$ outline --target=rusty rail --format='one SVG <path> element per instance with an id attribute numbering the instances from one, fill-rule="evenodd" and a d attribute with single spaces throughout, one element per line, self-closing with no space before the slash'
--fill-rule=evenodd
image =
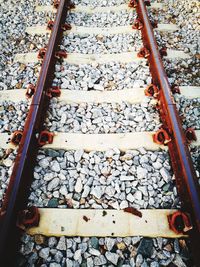
<path id="1" fill-rule="evenodd" d="M 21 140 L 11 176 L 8 188 L 1 211 L 0 224 L 0 266 L 3 267 L 16 266 L 16 259 L 15 254 L 17 250 L 17 245 L 20 235 L 19 230 L 16 226 L 17 217 L 18 213 L 26 207 L 27 201 L 27 197 L 31 183 L 33 179 L 34 166 L 36 161 L 37 152 L 39 147 L 38 140 L 38 136 L 42 129 L 45 116 L 49 101 L 49 93 L 48 91 L 51 86 L 53 80 L 56 60 L 55 54 L 59 47 L 62 36 L 62 32 L 61 28 L 65 21 L 67 13 L 67 8 L 70 4 L 68 0 L 60 0 L 55 21 L 49 41 L 48 46 L 43 62 L 36 88 L 25 124 L 23 135 Z"/>
<path id="2" fill-rule="evenodd" d="M 165 72 L 161 57 L 154 35 L 152 25 L 148 17 L 146 5 L 149 5 L 149 1 L 139 0 L 134 0 L 130 2 L 131 6 L 136 8 L 137 13 L 140 27 L 144 46 L 148 52 L 147 56 L 153 81 L 153 85 L 156 89 L 155 95 L 158 100 L 158 107 L 163 125 L 163 132 L 168 136 L 169 140 L 167 140 L 173 169 L 175 174 L 177 187 L 182 204 L 182 210 L 190 214 L 193 227 L 193 229 L 188 232 L 191 242 L 191 247 L 195 263 L 199 266 L 200 258 L 199 247 L 200 249 L 200 189 L 188 147 L 186 139 L 176 107 L 166 73 Z M 163 134 L 162 138 L 167 139 Z"/>

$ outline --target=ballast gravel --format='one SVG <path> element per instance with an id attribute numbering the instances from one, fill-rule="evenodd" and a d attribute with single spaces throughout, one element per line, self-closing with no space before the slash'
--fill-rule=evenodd
<path id="1" fill-rule="evenodd" d="M 55 207 L 78 208 L 92 208 L 96 209 L 105 208 L 123 209 L 129 206 L 139 209 L 142 208 L 176 208 L 180 206 L 169 160 L 169 156 L 167 152 L 161 151 L 152 152 L 142 149 L 126 151 L 126 153 L 121 152 L 117 149 L 109 150 L 105 152 L 84 152 L 83 150 L 71 151 L 60 151 L 50 150 L 40 151 L 37 158 L 37 165 L 34 171 L 34 180 L 31 187 L 31 193 L 29 197 L 29 203 L 41 207 Z"/>
<path id="2" fill-rule="evenodd" d="M 53 237 L 48 238 L 41 235 L 37 235 L 33 237 L 24 234 L 21 239 L 22 243 L 20 249 L 21 254 L 18 260 L 18 266 L 25 266 L 60 267 L 91 267 L 100 266 L 104 267 L 108 266 L 111 267 L 115 266 L 122 267 L 155 267 L 164 266 L 191 267 L 192 263 L 186 240 L 182 239 L 150 238 L 135 237 L 115 238 L 95 238 L 97 237 L 85 238 L 77 237 L 73 238 L 59 237 L 61 238 Z"/>
<path id="3" fill-rule="evenodd" d="M 26 101 L 21 101 L 18 103 L 14 103 L 10 101 L 5 101 L 1 103 L 0 104 L 0 132 L 12 133 L 17 130 L 23 130 L 28 110 L 28 102 Z"/>
<path id="4" fill-rule="evenodd" d="M 16 155 L 16 150 L 5 150 L 0 148 L 0 208 L 2 205 L 3 198 L 8 186 L 10 176 L 12 171 L 13 165 Z"/>
<path id="5" fill-rule="evenodd" d="M 139 30 L 132 33 L 134 34 L 124 34 L 106 35 L 106 36 L 99 34 L 100 35 L 92 34 L 85 34 L 79 35 L 72 33 L 70 33 L 63 39 L 61 47 L 62 50 L 65 50 L 70 53 L 80 53 L 87 54 L 100 53 L 104 54 L 109 53 L 114 53 L 131 52 L 133 51 L 137 53 L 142 46 L 142 42 L 141 37 Z"/>
<path id="6" fill-rule="evenodd" d="M 87 6 L 97 7 L 102 6 L 102 7 L 113 6 L 117 6 L 128 3 L 128 1 L 122 0 L 102 0 L 104 1 L 100 0 L 91 1 L 85 0 L 75 0 L 72 2 L 76 5 Z"/>
<path id="7" fill-rule="evenodd" d="M 31 84 L 36 85 L 39 74 L 41 67 L 41 63 L 39 62 L 37 63 L 28 63 L 30 64 L 15 63 L 8 66 L 1 72 L 2 76 L 2 80 L 0 83 L 0 90 L 24 89 L 27 89 L 28 85 Z M 27 91 L 23 92 L 26 93 L 26 92 Z"/>
<path id="8" fill-rule="evenodd" d="M 7 80 L 6 73 L 9 73 L 9 68 L 13 63 L 14 57 L 16 53 L 28 52 L 39 49 L 42 46 L 47 44 L 48 35 L 44 36 L 32 36 L 28 35 L 25 31 L 26 27 L 31 26 L 35 24 L 45 24 L 49 20 L 53 18 L 55 14 L 45 12 L 37 13 L 35 11 L 35 3 L 26 0 L 16 1 L 9 1 L 10 9 L 7 2 L 0 2 L 0 14 L 1 20 L 0 22 L 2 26 L 0 29 L 0 40 L 1 44 L 0 57 L 0 83 L 6 84 L 8 86 L 5 81 Z"/>
<path id="9" fill-rule="evenodd" d="M 106 103 L 102 104 L 91 104 L 87 103 L 77 104 L 67 104 L 64 102 L 59 102 L 56 98 L 52 100 L 49 109 L 47 112 L 46 126 L 50 131 L 82 133 L 119 133 L 147 131 L 154 131 L 158 130 L 161 125 L 160 119 L 158 114 L 153 106 L 148 104 L 151 100 L 147 98 L 140 104 L 130 104 L 124 102 L 120 104 L 114 103 L 110 104 Z"/>
<path id="10" fill-rule="evenodd" d="M 186 97 L 176 94 L 175 99 L 177 108 L 182 119 L 182 122 L 184 129 L 190 128 L 190 127 L 197 130 L 200 130 L 200 98 L 187 99 Z"/>
<path id="11" fill-rule="evenodd" d="M 69 15 L 67 18 L 66 22 L 70 24 L 74 24 L 77 26 L 82 26 L 97 27 L 125 26 L 128 25 L 133 24 L 134 21 L 136 17 L 136 12 L 134 11 L 127 12 L 126 10 L 124 10 L 117 12 L 111 11 L 98 13 L 92 14 L 83 12 L 73 13 L 69 13 Z"/>
<path id="12" fill-rule="evenodd" d="M 126 64 L 115 62 L 104 64 L 94 64 L 72 65 L 64 62 L 61 64 L 57 64 L 56 67 L 55 77 L 53 83 L 55 85 L 61 86 L 62 89 L 75 90 L 83 90 L 87 91 L 94 90 L 100 91 L 107 90 L 116 90 L 131 89 L 135 87 L 145 87 L 151 83 L 151 79 L 149 71 L 149 68 L 145 62 L 136 63 L 136 62 Z"/>
<path id="13" fill-rule="evenodd" d="M 166 72 L 170 83 L 173 84 L 185 86 L 200 86 L 200 82 L 199 71 L 200 63 L 199 59 L 195 58 L 187 59 L 189 60 L 177 59 L 172 59 L 174 60 L 166 59 L 164 57 L 164 61 L 163 61 Z"/>

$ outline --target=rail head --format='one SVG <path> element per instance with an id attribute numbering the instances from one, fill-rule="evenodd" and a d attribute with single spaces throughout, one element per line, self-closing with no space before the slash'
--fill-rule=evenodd
<path id="1" fill-rule="evenodd" d="M 60 0 L 55 20 L 41 69 L 35 92 L 25 124 L 24 130 L 16 158 L 6 194 L 4 198 L 3 205 L 1 209 L 0 224 L 0 266 L 14 266 L 15 260 L 16 246 L 19 235 L 19 230 L 16 226 L 17 214 L 21 210 L 26 206 L 27 200 L 27 195 L 29 191 L 30 185 L 33 179 L 33 172 L 39 146 L 37 137 L 42 129 L 47 108 L 49 103 L 48 90 L 52 83 L 56 60 L 55 54 L 59 49 L 59 45 L 63 34 L 62 27 L 66 18 L 68 8 L 70 4 L 70 0 Z"/>
<path id="2" fill-rule="evenodd" d="M 157 98 L 159 103 L 158 107 L 163 125 L 170 137 L 170 142 L 168 142 L 169 151 L 171 158 L 172 166 L 175 174 L 178 192 L 182 202 L 182 209 L 190 213 L 193 225 L 193 229 L 189 232 L 192 242 L 191 246 L 193 251 L 195 261 L 199 264 L 200 256 L 197 250 L 198 250 L 200 243 L 200 190 L 195 170 L 192 161 L 185 135 L 181 123 L 172 94 L 169 82 L 163 65 L 162 60 L 155 37 L 153 31 L 152 25 L 149 19 L 146 5 L 144 0 L 135 0 L 131 1 L 136 9 L 139 21 L 142 25 L 141 30 L 144 47 L 148 52 L 148 60 L 154 86 L 158 88 Z"/>

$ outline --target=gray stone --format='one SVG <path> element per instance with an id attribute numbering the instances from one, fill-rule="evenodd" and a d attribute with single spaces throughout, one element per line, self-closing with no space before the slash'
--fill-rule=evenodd
<path id="1" fill-rule="evenodd" d="M 108 252 L 109 250 L 110 252 L 115 244 L 115 239 L 111 238 L 106 238 L 105 240 L 105 244 L 107 248 Z"/>
<path id="2" fill-rule="evenodd" d="M 59 250 L 61 250 L 65 251 L 66 249 L 66 244 L 65 237 L 63 236 L 61 237 L 60 238 L 60 239 L 56 248 Z"/>
<path id="3" fill-rule="evenodd" d="M 52 248 L 57 245 L 57 239 L 54 237 L 49 237 L 48 241 L 48 245 L 51 249 Z"/>
<path id="4" fill-rule="evenodd" d="M 153 252 L 153 243 L 152 239 L 147 238 L 143 238 L 140 242 L 139 246 L 138 247 L 138 253 L 142 255 L 142 256 L 146 258 L 150 258 Z"/>
<path id="5" fill-rule="evenodd" d="M 137 178 L 140 179 L 147 178 L 148 171 L 145 169 L 139 166 L 138 168 L 137 166 Z"/>
<path id="6" fill-rule="evenodd" d="M 108 261 L 110 261 L 112 264 L 117 265 L 119 257 L 119 255 L 115 253 L 110 252 L 106 252 L 105 255 Z"/>
<path id="7" fill-rule="evenodd" d="M 39 256 L 45 260 L 49 257 L 49 254 L 50 248 L 46 247 L 48 248 L 42 248 L 39 252 Z"/>
<path id="8" fill-rule="evenodd" d="M 82 149 L 78 150 L 76 150 L 74 154 L 74 156 L 75 162 L 79 162 L 81 159 L 84 153 L 84 150 Z"/>
<path id="9" fill-rule="evenodd" d="M 102 255 L 98 256 L 100 257 L 95 257 L 94 260 L 94 265 L 97 265 L 98 266 L 106 264 L 107 262 L 104 256 Z"/>
<path id="10" fill-rule="evenodd" d="M 97 186 L 93 187 L 91 191 L 91 195 L 93 195 L 98 199 L 100 199 L 103 193 L 101 187 L 102 186 Z"/>
<path id="11" fill-rule="evenodd" d="M 55 178 L 49 182 L 47 189 L 48 191 L 52 191 L 54 189 L 58 186 L 60 181 L 59 182 L 59 178 Z"/>
<path id="12" fill-rule="evenodd" d="M 60 173 L 60 166 L 58 162 L 57 161 L 53 161 L 52 163 L 51 161 L 51 170 L 58 173 L 59 171 Z"/>
<path id="13" fill-rule="evenodd" d="M 89 253 L 92 255 L 96 256 L 100 256 L 101 254 L 99 250 L 93 248 L 89 248 Z"/>
<path id="14" fill-rule="evenodd" d="M 165 182 L 168 183 L 171 179 L 171 177 L 168 171 L 164 168 L 164 167 L 160 169 L 160 173 Z"/>

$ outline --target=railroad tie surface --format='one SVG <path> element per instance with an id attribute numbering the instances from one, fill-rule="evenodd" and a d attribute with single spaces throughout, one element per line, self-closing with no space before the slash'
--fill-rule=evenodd
<path id="1" fill-rule="evenodd" d="M 175 210 L 164 210 L 160 209 L 152 210 L 143 210 L 137 211 L 143 217 L 121 210 L 111 210 L 77 209 L 44 209 L 39 209 L 40 217 L 40 222 L 38 227 L 31 228 L 26 232 L 31 235 L 40 234 L 47 236 L 77 236 L 90 237 L 94 236 L 99 237 L 117 237 L 136 236 L 157 237 L 176 238 L 185 236 L 187 235 L 177 234 L 169 228 L 167 216 L 175 212 Z"/>

